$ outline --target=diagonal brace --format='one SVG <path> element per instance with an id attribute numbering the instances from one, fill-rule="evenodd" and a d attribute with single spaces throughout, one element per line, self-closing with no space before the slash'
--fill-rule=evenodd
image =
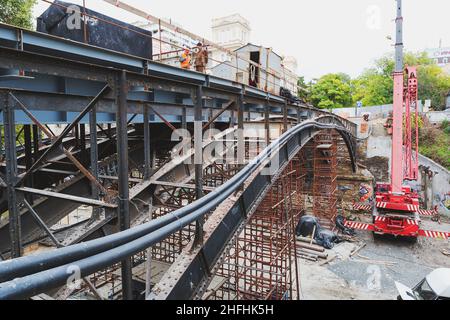
<path id="1" fill-rule="evenodd" d="M 205 130 L 209 128 L 212 124 L 217 119 L 226 111 L 232 106 L 234 105 L 235 101 L 229 101 L 231 102 L 226 103 L 219 112 L 210 119 L 208 123 L 203 126 L 203 130 Z"/>
<path id="2" fill-rule="evenodd" d="M 172 131 L 176 131 L 178 129 L 175 127 L 166 119 L 158 112 L 152 107 L 149 108 L 152 110 L 153 114 L 154 113 L 169 127 Z"/>
<path id="3" fill-rule="evenodd" d="M 42 162 L 46 159 L 48 155 L 56 150 L 61 144 L 63 140 L 74 128 L 91 110 L 93 108 L 106 92 L 108 92 L 110 88 L 109 85 L 105 85 L 105 86 L 89 104 L 85 108 L 69 126 L 67 126 L 60 136 L 53 141 L 52 144 L 46 151 L 33 165 L 28 172 L 22 175 L 16 185 L 18 185 L 26 179 L 29 175 L 35 171 Z M 11 93 L 10 94 L 17 102 L 17 98 Z"/>
<path id="4" fill-rule="evenodd" d="M 103 186 L 77 159 L 73 156 L 71 152 L 63 147 L 61 147 L 64 153 L 67 157 L 80 171 L 84 175 L 104 193 L 108 198 L 108 191 Z M 20 100 L 11 93 L 10 92 L 10 96 L 17 102 L 19 106 L 22 110 L 32 121 L 35 124 L 42 130 L 47 137 L 53 141 L 54 141 L 58 138 L 54 134 L 48 127 L 43 125 L 26 107 Z"/>
<path id="5" fill-rule="evenodd" d="M 57 247 L 58 248 L 62 248 L 63 246 L 54 235 L 37 213 L 28 201 L 24 199 L 23 202 L 26 207 L 41 228 L 42 228 L 52 241 Z"/>

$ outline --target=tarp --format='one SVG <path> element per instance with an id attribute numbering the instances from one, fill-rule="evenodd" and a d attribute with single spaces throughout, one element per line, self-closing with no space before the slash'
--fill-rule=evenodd
<path id="1" fill-rule="evenodd" d="M 299 237 L 308 237 L 312 235 L 315 229 L 314 240 L 320 245 L 327 249 L 332 249 L 334 246 L 334 244 L 342 242 L 338 235 L 331 231 L 321 227 L 319 222 L 316 217 L 306 215 L 306 216 L 301 217 L 296 229 L 296 235 Z M 342 230 L 346 234 L 350 234 L 354 231 L 342 225 L 343 229 L 341 229 L 341 223 L 343 218 L 338 217 L 337 224 L 338 228 Z"/>
<path id="2" fill-rule="evenodd" d="M 37 20 L 37 31 L 80 42 L 85 42 L 85 24 L 86 26 L 86 43 L 103 48 L 128 54 L 152 60 L 152 32 L 137 27 L 112 18 L 101 14 L 90 9 L 86 9 L 86 19 L 83 18 L 84 8 L 71 3 L 60 1 L 55 1 Z M 75 19 L 77 15 L 82 17 L 78 24 Z M 78 13 L 74 13 L 77 7 Z"/>

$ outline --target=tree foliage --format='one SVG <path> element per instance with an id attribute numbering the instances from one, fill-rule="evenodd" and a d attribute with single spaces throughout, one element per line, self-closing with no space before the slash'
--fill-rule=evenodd
<path id="1" fill-rule="evenodd" d="M 298 97 L 304 101 L 309 103 L 311 100 L 311 88 L 313 83 L 312 81 L 308 83 L 306 82 L 305 77 L 299 77 L 297 84 L 298 91 L 297 93 Z"/>
<path id="2" fill-rule="evenodd" d="M 353 102 L 362 101 L 365 106 L 388 104 L 393 103 L 393 82 L 392 77 L 395 66 L 394 56 L 388 55 L 377 60 L 374 67 L 366 70 L 361 76 L 352 81 L 354 90 L 353 93 Z M 448 75 L 438 66 L 433 64 L 431 59 L 429 59 L 426 53 L 420 53 L 416 54 L 410 53 L 405 53 L 405 65 L 418 66 L 419 90 L 419 99 L 424 100 L 432 99 L 432 105 L 437 109 L 442 109 L 445 105 L 445 97 L 450 90 L 450 75 Z"/>
<path id="3" fill-rule="evenodd" d="M 312 87 L 311 94 L 311 102 L 320 109 L 332 109 L 348 107 L 352 106 L 352 91 L 351 80 L 349 76 L 345 74 L 328 74 L 319 79 L 316 84 Z"/>
<path id="4" fill-rule="evenodd" d="M 420 128 L 420 132 L 419 143 L 420 143 L 419 150 L 421 154 L 435 161 L 450 170 L 450 125 L 448 121 L 444 121 L 439 127 L 432 125 L 429 121 L 425 121 L 423 126 Z"/>
<path id="5" fill-rule="evenodd" d="M 33 21 L 32 10 L 37 0 L 0 0 L 0 22 L 13 25 L 20 27 L 31 29 L 33 26 Z"/>

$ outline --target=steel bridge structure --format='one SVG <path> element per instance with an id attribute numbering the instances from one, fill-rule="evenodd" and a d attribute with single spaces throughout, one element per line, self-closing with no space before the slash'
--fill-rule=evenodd
<path id="1" fill-rule="evenodd" d="M 0 24 L 0 105 L 1 111 L 0 218 L 0 271 L 0 299 L 20 299 L 42 297 L 64 299 L 84 291 L 105 300 L 104 287 L 110 299 L 295 299 L 298 295 L 298 267 L 296 261 L 295 226 L 304 210 L 304 197 L 307 193 L 328 203 L 335 202 L 335 177 L 338 157 L 343 157 L 356 170 L 356 124 L 308 105 L 290 104 L 285 98 L 239 83 L 64 39 Z M 190 131 L 194 138 L 185 144 L 187 151 L 180 161 L 173 158 L 175 144 L 170 136 L 179 129 Z M 88 219 L 60 228 L 54 227 L 80 207 L 89 207 L 93 212 Z M 214 158 L 204 158 L 204 151 L 222 144 L 222 152 L 237 155 L 237 160 L 219 161 L 220 152 L 213 152 Z M 251 123 L 260 123 L 265 135 L 248 137 L 243 134 Z M 33 255 L 28 254 L 36 243 L 45 245 L 52 250 Z M 74 273 L 82 283 L 76 288 L 69 285 L 68 280 Z M 281 134 L 272 137 L 276 125 L 281 127 Z M 325 205 L 316 201 L 314 207 L 321 212 Z M 62 127 L 59 135 L 51 129 L 55 124 Z M 212 128 L 217 129 L 204 138 L 206 130 Z M 275 161 L 276 168 L 266 173 Z M 332 214 L 324 218 L 331 220 L 336 217 Z"/>

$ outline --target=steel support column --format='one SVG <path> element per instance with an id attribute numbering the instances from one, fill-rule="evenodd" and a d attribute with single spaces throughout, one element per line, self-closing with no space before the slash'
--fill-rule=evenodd
<path id="1" fill-rule="evenodd" d="M 127 116 L 127 96 L 128 90 L 126 73 L 123 70 L 119 76 L 118 111 L 116 119 L 117 131 L 117 141 L 119 174 L 119 209 L 118 213 L 120 232 L 130 228 L 129 194 L 128 149 Z M 130 300 L 133 298 L 132 293 L 132 262 L 130 257 L 121 262 L 122 276 L 122 294 L 124 300 Z"/>
<path id="2" fill-rule="evenodd" d="M 144 172 L 144 179 L 147 180 L 150 178 L 151 164 L 151 145 L 150 126 L 149 109 L 147 105 L 145 105 L 144 108 L 144 112 L 143 116 L 144 120 L 143 122 L 144 130 L 144 162 L 145 160 L 144 167 L 145 165 Z"/>
<path id="3" fill-rule="evenodd" d="M 270 146 L 270 139 L 271 141 L 270 132 L 270 105 L 267 104 L 265 107 L 265 138 L 267 147 L 269 144 Z"/>
<path id="4" fill-rule="evenodd" d="M 39 132 L 37 124 L 32 126 L 33 130 L 33 149 L 34 147 L 33 153 L 33 157 L 34 161 L 37 161 L 39 158 L 39 151 L 40 147 L 39 140 Z"/>
<path id="5" fill-rule="evenodd" d="M 288 131 L 288 103 L 286 99 L 285 102 L 283 110 L 283 133 L 284 133 Z"/>
<path id="6" fill-rule="evenodd" d="M 81 144 L 80 148 L 83 154 L 86 150 L 86 125 L 84 124 L 80 124 L 80 144 Z"/>
<path id="7" fill-rule="evenodd" d="M 18 205 L 17 193 L 15 187 L 17 180 L 18 169 L 17 162 L 16 139 L 16 131 L 14 112 L 9 96 L 5 95 L 3 98 L 3 114 L 5 133 L 5 145 L 6 167 L 6 178 L 8 206 L 9 220 L 9 227 L 11 246 L 11 257 L 16 258 L 20 257 L 22 253 L 21 226 L 20 219 L 20 212 Z"/>
<path id="8" fill-rule="evenodd" d="M 26 170 L 28 170 L 32 167 L 33 163 L 33 159 L 32 140 L 32 134 L 31 125 L 24 125 L 24 129 L 25 151 L 25 156 Z M 26 187 L 34 187 L 33 184 L 33 176 L 31 176 L 27 179 L 26 183 Z M 33 198 L 31 195 L 28 199 L 31 204 L 33 203 Z"/>
<path id="9" fill-rule="evenodd" d="M 195 96 L 194 125 L 194 143 L 195 155 L 194 159 L 195 163 L 195 178 L 196 194 L 196 198 L 199 199 L 203 197 L 203 149 L 202 145 L 203 141 L 203 106 L 204 108 L 203 90 L 201 86 L 198 86 L 196 92 Z M 196 223 L 196 230 L 194 243 L 194 247 L 203 243 L 204 232 L 203 231 L 203 220 L 198 220 Z"/>
<path id="10" fill-rule="evenodd" d="M 0 161 L 3 161 L 4 152 L 3 147 L 3 126 L 0 126 Z"/>
<path id="11" fill-rule="evenodd" d="M 89 120 L 90 142 L 90 156 L 91 172 L 93 177 L 98 181 L 99 179 L 98 154 L 98 146 L 97 123 L 97 117 L 96 106 L 89 112 Z M 93 182 L 91 182 L 92 193 L 92 197 L 98 201 L 100 194 L 97 184 Z M 100 213 L 100 209 L 94 208 L 92 218 L 97 219 Z"/>
<path id="12" fill-rule="evenodd" d="M 238 160 L 237 158 L 238 162 L 239 165 L 243 165 L 245 161 L 245 147 L 244 126 L 244 95 L 240 94 L 237 100 L 237 108 L 238 128 L 237 135 L 238 141 L 237 150 Z"/>
<path id="13" fill-rule="evenodd" d="M 182 122 L 181 120 L 182 125 L 182 129 L 188 130 L 187 129 L 187 107 L 183 107 L 182 112 Z"/>

